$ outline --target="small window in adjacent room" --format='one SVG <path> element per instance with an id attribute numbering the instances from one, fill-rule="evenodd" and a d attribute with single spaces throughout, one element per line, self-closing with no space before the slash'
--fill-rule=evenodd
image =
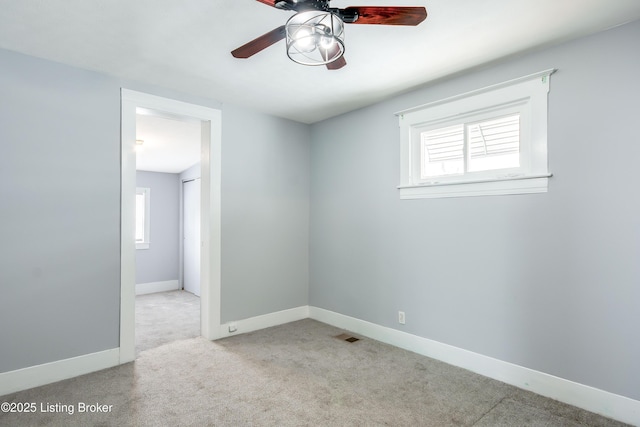
<path id="1" fill-rule="evenodd" d="M 397 113 L 401 130 L 401 172 L 400 197 L 404 199 L 514 194 L 546 192 L 549 174 L 547 163 L 547 96 L 549 89 L 549 78 L 554 69 L 535 74 Z"/>
<path id="2" fill-rule="evenodd" d="M 135 232 L 135 237 L 136 249 L 149 249 L 150 223 L 150 188 L 136 188 L 136 218 L 135 223 L 136 227 Z"/>

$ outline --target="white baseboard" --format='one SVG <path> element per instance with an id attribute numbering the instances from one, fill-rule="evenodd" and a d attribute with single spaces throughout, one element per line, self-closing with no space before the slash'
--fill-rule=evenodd
<path id="1" fill-rule="evenodd" d="M 157 282 L 153 282 L 137 284 L 135 286 L 135 294 L 139 295 L 176 290 L 181 290 L 178 279 L 174 280 L 165 281 Z"/>
<path id="2" fill-rule="evenodd" d="M 418 336 L 351 317 L 313 306 L 302 306 L 294 308 L 222 324 L 219 337 L 224 337 L 253 331 L 309 318 L 453 365 L 577 407 L 634 425 L 640 425 L 640 401 L 632 399 L 493 358 Z M 99 352 L 0 374 L 0 396 L 66 379 L 115 366 L 119 364 L 119 348 Z M 230 326 L 236 327 L 235 333 L 228 330 Z"/>
<path id="3" fill-rule="evenodd" d="M 0 373 L 0 396 L 63 380 L 119 365 L 120 361 L 120 348 L 105 351 L 53 362 L 8 372 Z M 309 318 L 309 306 L 303 306 L 227 323 L 221 326 L 220 338 L 253 331 L 304 319 Z M 237 332 L 229 333 L 229 325 L 235 325 Z"/>
<path id="4" fill-rule="evenodd" d="M 103 351 L 71 358 L 25 368 L 8 372 L 0 373 L 0 395 L 4 395 L 28 389 L 71 378 L 115 366 L 119 365 L 119 348 Z"/>
<path id="5" fill-rule="evenodd" d="M 221 326 L 219 338 L 225 337 L 254 331 L 270 327 L 292 322 L 309 318 L 309 306 L 302 306 L 285 310 L 236 321 L 227 322 Z M 230 333 L 230 327 L 234 327 L 235 331 Z"/>
<path id="6" fill-rule="evenodd" d="M 309 317 L 318 321 L 438 360 L 515 386 L 601 415 L 634 425 L 640 425 L 640 401 L 632 399 L 554 376 L 459 348 L 393 329 L 323 309 L 311 306 L 309 310 Z"/>

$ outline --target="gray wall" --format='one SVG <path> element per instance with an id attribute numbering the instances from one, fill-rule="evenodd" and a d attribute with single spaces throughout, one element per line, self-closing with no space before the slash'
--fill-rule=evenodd
<path id="1" fill-rule="evenodd" d="M 17 326 L 0 329 L 0 373 L 119 347 L 120 276 L 120 87 L 214 108 L 223 108 L 219 102 L 131 81 L 125 81 L 0 49 L 0 219 L 0 324 Z M 228 280 L 222 284 L 224 315 L 229 319 L 238 319 L 306 304 L 308 291 L 308 171 L 309 127 L 291 122 L 252 114 L 241 109 L 225 106 L 222 113 L 225 136 L 223 159 L 223 222 L 227 228 L 223 231 L 224 277 Z M 244 176 L 235 169 L 241 167 L 246 171 Z M 298 264 L 289 270 L 289 261 Z M 245 132 L 250 122 L 252 134 Z M 275 226 L 268 231 L 261 226 Z"/>
<path id="2" fill-rule="evenodd" d="M 0 50 L 0 201 L 0 325 L 0 368 L 2 372 L 117 347 L 119 338 L 120 228 L 120 137 L 119 90 L 113 80 L 99 75 Z"/>
<path id="3" fill-rule="evenodd" d="M 179 178 L 181 182 L 186 180 L 197 179 L 195 178 L 200 178 L 201 174 L 201 165 L 199 161 L 198 163 L 185 170 L 179 174 Z"/>
<path id="4" fill-rule="evenodd" d="M 150 242 L 149 249 L 136 250 L 136 284 L 174 280 L 179 279 L 179 258 L 180 198 L 180 174 L 136 171 L 136 183 L 137 187 L 151 188 L 150 195 Z"/>
<path id="5" fill-rule="evenodd" d="M 223 114 L 222 159 L 222 322 L 236 320 L 308 304 L 309 190 L 309 126 L 226 105 Z"/>
<path id="6" fill-rule="evenodd" d="M 512 60 L 310 127 L 227 105 L 223 107 L 222 220 L 222 321 L 241 319 L 308 303 L 394 328 L 398 309 L 407 312 L 407 323 L 402 330 L 637 399 L 640 352 L 636 329 L 640 321 L 640 202 L 632 187 L 640 178 L 635 159 L 640 155 L 637 132 L 640 59 L 633 43 L 640 38 L 640 22 Z M 120 244 L 120 86 L 220 109 L 220 103 L 0 50 L 0 287 L 0 322 L 20 327 L 0 329 L 0 373 L 117 347 L 119 334 Z M 551 67 L 560 68 L 551 81 L 549 132 L 550 164 L 553 176 L 548 194 L 478 198 L 400 201 L 395 187 L 398 182 L 398 127 L 393 112 Z"/>
<path id="7" fill-rule="evenodd" d="M 310 304 L 407 332 L 640 400 L 640 342 L 637 331 L 640 319 L 640 201 L 635 187 L 640 180 L 640 141 L 638 137 L 640 57 L 637 42 L 640 38 L 640 21 L 630 25 L 488 67 L 313 126 L 312 133 L 311 247 Z M 549 102 L 549 168 L 554 174 L 547 194 L 399 201 L 399 128 L 394 112 L 549 68 L 560 69 L 551 79 Z M 397 324 L 397 311 L 406 311 L 406 326 Z"/>

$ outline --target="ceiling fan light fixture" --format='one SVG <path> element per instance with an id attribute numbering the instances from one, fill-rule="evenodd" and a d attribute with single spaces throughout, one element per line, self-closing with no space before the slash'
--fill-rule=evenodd
<path id="1" fill-rule="evenodd" d="M 339 59 L 344 53 L 344 23 L 339 17 L 330 12 L 311 10 L 295 14 L 288 20 L 285 27 L 287 54 L 292 61 L 304 65 L 324 65 Z"/>

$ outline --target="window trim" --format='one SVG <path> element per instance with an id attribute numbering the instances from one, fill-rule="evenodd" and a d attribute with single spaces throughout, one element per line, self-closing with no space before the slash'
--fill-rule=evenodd
<path id="1" fill-rule="evenodd" d="M 556 70 L 550 69 L 540 72 L 397 112 L 400 130 L 400 183 L 398 187 L 401 199 L 431 198 L 494 195 L 538 193 L 547 191 L 549 176 L 547 154 L 547 122 L 549 78 Z M 517 173 L 507 169 L 453 176 L 434 177 L 434 179 L 426 180 L 420 178 L 420 139 L 415 137 L 424 131 L 461 123 L 467 123 L 494 113 L 500 115 L 509 111 L 518 111 L 521 116 L 521 150 L 528 155 L 524 158 L 527 164 L 522 164 Z"/>
<path id="2" fill-rule="evenodd" d="M 149 249 L 150 245 L 150 195 L 151 189 L 147 187 L 136 187 L 136 196 L 142 193 L 145 197 L 145 205 L 144 228 L 144 240 L 141 242 L 136 241 L 135 244 L 137 250 L 144 250 Z M 137 225 L 137 217 L 135 222 Z M 135 230 L 134 235 L 135 237 Z"/>

